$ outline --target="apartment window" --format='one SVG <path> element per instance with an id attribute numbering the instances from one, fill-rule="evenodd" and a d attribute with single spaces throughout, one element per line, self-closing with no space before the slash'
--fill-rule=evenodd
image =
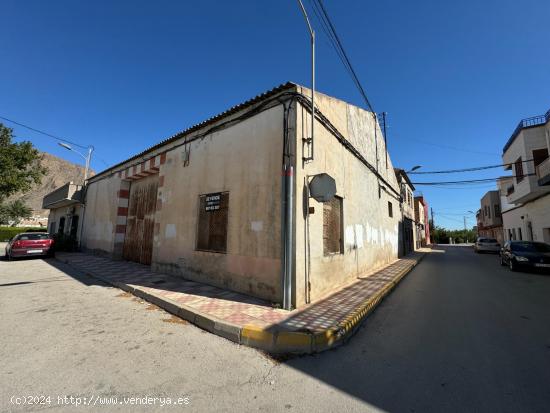
<path id="1" fill-rule="evenodd" d="M 494 206 L 494 216 L 496 217 L 500 217 L 501 215 L 500 209 L 500 205 L 496 204 Z"/>
<path id="2" fill-rule="evenodd" d="M 523 164 L 522 159 L 520 156 L 515 162 L 515 168 L 516 182 L 518 183 L 522 181 L 524 177 L 523 168 Z"/>
<path id="3" fill-rule="evenodd" d="M 388 203 L 388 213 L 389 217 L 393 217 L 393 206 L 391 202 L 389 200 Z"/>
<path id="4" fill-rule="evenodd" d="M 487 206 L 488 216 L 489 220 L 491 217 L 491 210 L 490 206 Z"/>
<path id="5" fill-rule="evenodd" d="M 199 214 L 197 238 L 197 245 L 196 249 L 205 251 L 225 253 L 227 249 L 228 206 L 229 198 L 229 192 L 217 193 L 200 195 L 199 200 Z"/>
<path id="6" fill-rule="evenodd" d="M 334 196 L 330 201 L 323 203 L 323 245 L 324 255 L 341 254 L 343 253 L 343 225 L 342 202 L 342 198 Z"/>
<path id="7" fill-rule="evenodd" d="M 522 232 L 521 228 L 518 228 L 518 240 L 521 240 L 519 241 L 523 240 L 522 236 Z"/>

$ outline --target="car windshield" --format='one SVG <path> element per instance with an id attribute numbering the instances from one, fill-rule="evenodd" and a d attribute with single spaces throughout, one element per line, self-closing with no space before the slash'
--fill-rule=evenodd
<path id="1" fill-rule="evenodd" d="M 538 252 L 545 253 L 550 252 L 550 245 L 548 244 L 537 242 L 527 242 L 521 243 L 512 243 L 511 246 L 512 251 L 523 252 Z"/>
<path id="2" fill-rule="evenodd" d="M 497 243 L 497 240 L 492 238 L 481 238 L 477 241 L 479 242 L 488 243 Z"/>
<path id="3" fill-rule="evenodd" d="M 30 233 L 28 234 L 22 234 L 16 239 L 21 241 L 26 240 L 41 240 L 50 239 L 50 235 L 45 233 Z"/>

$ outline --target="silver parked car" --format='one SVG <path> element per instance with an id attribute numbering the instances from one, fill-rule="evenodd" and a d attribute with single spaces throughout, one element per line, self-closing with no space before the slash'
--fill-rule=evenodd
<path id="1" fill-rule="evenodd" d="M 474 251 L 477 253 L 486 252 L 499 253 L 501 248 L 501 247 L 497 240 L 493 238 L 479 237 L 476 241 L 474 245 Z"/>

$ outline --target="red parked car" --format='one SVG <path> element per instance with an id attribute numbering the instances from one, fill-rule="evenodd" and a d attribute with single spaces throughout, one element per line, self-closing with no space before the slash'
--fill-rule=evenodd
<path id="1" fill-rule="evenodd" d="M 15 258 L 34 256 L 46 256 L 51 257 L 55 254 L 53 249 L 54 241 L 53 237 L 49 234 L 44 232 L 30 232 L 28 233 L 21 233 L 13 237 L 6 246 L 5 253 L 8 260 Z"/>

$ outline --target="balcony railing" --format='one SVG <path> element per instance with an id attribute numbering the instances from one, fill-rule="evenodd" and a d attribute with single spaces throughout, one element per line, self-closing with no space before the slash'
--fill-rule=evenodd
<path id="1" fill-rule="evenodd" d="M 550 157 L 548 157 L 536 167 L 536 174 L 538 178 L 538 181 L 539 185 L 550 185 Z"/>
<path id="2" fill-rule="evenodd" d="M 542 125 L 550 121 L 550 109 L 543 115 L 541 115 L 523 119 L 521 120 L 512 134 L 510 138 L 504 147 L 503 154 L 509 148 L 516 137 L 522 129 L 537 126 Z"/>

